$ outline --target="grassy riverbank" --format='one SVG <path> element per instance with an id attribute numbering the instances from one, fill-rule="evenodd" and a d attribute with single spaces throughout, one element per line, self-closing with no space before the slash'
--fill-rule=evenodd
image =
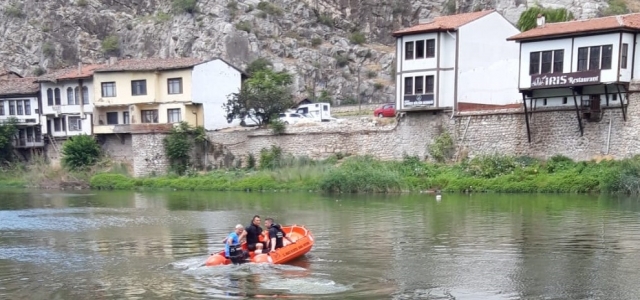
<path id="1" fill-rule="evenodd" d="M 452 165 L 424 163 L 414 157 L 407 157 L 401 162 L 381 162 L 368 157 L 349 157 L 340 160 L 336 157 L 322 161 L 314 161 L 307 159 L 281 158 L 268 162 L 267 167 L 259 170 L 245 169 L 218 171 L 181 177 L 173 176 L 146 178 L 132 178 L 122 174 L 97 174 L 91 178 L 90 186 L 97 189 L 172 189 L 181 190 L 252 191 L 295 190 L 351 193 L 356 192 L 374 193 L 379 192 L 413 192 L 439 189 L 450 192 L 558 193 L 640 193 L 640 157 L 616 161 L 609 160 L 584 162 L 574 162 L 565 157 L 556 156 L 546 162 L 528 157 L 509 157 L 487 156 Z"/>

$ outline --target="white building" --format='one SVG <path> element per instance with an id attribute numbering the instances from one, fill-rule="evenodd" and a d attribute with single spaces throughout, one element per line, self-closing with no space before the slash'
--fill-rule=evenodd
<path id="1" fill-rule="evenodd" d="M 0 122 L 5 122 L 13 118 L 17 123 L 18 130 L 13 144 L 15 148 L 21 149 L 38 148 L 44 146 L 41 130 L 39 112 L 40 114 L 39 95 L 39 85 L 35 82 L 37 78 L 22 78 L 15 76 L 18 78 L 9 78 L 0 80 Z"/>
<path id="2" fill-rule="evenodd" d="M 529 112 L 541 109 L 554 110 L 571 108 L 576 110 L 579 128 L 583 134 L 583 120 L 599 122 L 606 108 L 620 108 L 626 121 L 626 94 L 631 80 L 639 77 L 640 69 L 635 67 L 637 53 L 636 40 L 640 35 L 640 14 L 625 15 L 557 23 L 546 23 L 544 17 L 538 18 L 538 27 L 507 38 L 520 44 L 520 58 L 518 84 L 524 105 L 525 111 Z M 529 141 L 531 140 L 529 126 L 529 113 L 525 113 Z"/>
<path id="3" fill-rule="evenodd" d="M 43 134 L 53 138 L 65 138 L 81 134 L 92 135 L 93 105 L 93 71 L 102 65 L 86 65 L 84 66 L 80 64 L 77 68 L 64 69 L 39 78 L 41 97 L 43 104 L 41 115 L 43 127 Z"/>
<path id="4" fill-rule="evenodd" d="M 462 110 L 478 107 L 500 105 L 514 105 L 520 101 L 517 86 L 517 78 L 519 55 L 518 46 L 505 40 L 520 32 L 509 21 L 496 11 L 482 11 L 470 13 L 437 17 L 431 22 L 419 24 L 393 33 L 396 40 L 397 71 L 396 76 L 396 103 L 398 111 L 435 110 L 447 109 Z"/>

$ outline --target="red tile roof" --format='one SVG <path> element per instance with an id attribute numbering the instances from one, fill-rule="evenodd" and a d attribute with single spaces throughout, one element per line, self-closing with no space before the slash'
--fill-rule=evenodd
<path id="1" fill-rule="evenodd" d="M 91 64 L 89 65 L 83 65 L 80 71 L 77 67 L 72 67 L 55 71 L 49 74 L 44 75 L 38 78 L 38 82 L 47 81 L 54 81 L 68 80 L 89 78 L 93 76 L 94 71 L 98 68 L 106 66 L 103 64 Z"/>
<path id="2" fill-rule="evenodd" d="M 115 64 L 109 65 L 105 65 L 102 67 L 95 69 L 95 72 L 104 72 L 127 71 L 146 71 L 165 70 L 182 69 L 189 68 L 204 62 L 204 60 L 197 58 L 168 58 L 164 59 L 160 58 L 146 58 L 142 59 L 120 59 Z"/>
<path id="3" fill-rule="evenodd" d="M 508 38 L 507 40 L 521 40 L 554 37 L 559 36 L 568 36 L 586 33 L 592 33 L 615 30 L 629 30 L 640 31 L 640 13 L 631 14 L 598 18 L 584 20 L 552 23 L 547 23 L 542 27 L 538 27 L 521 33 Z"/>
<path id="4" fill-rule="evenodd" d="M 0 96 L 15 95 L 19 95 L 34 94 L 38 93 L 40 84 L 36 83 L 37 78 L 33 77 L 27 77 L 25 78 L 21 78 L 0 80 Z"/>
<path id="5" fill-rule="evenodd" d="M 489 14 L 495 12 L 495 10 L 487 10 L 476 12 L 459 14 L 455 15 L 443 16 L 436 17 L 433 21 L 416 25 L 411 27 L 395 31 L 392 35 L 396 37 L 412 34 L 431 32 L 448 31 L 456 30 L 460 27 Z"/>

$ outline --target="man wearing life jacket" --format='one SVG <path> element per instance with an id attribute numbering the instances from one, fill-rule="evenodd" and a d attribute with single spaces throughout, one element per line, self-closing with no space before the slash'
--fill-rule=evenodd
<path id="1" fill-rule="evenodd" d="M 225 257 L 229 258 L 234 264 L 241 263 L 246 257 L 245 253 L 242 250 L 240 246 L 240 235 L 244 232 L 244 228 L 241 224 L 237 224 L 233 233 L 232 231 L 225 240 Z"/>
<path id="2" fill-rule="evenodd" d="M 246 237 L 247 249 L 250 251 L 254 251 L 258 254 L 263 252 L 264 243 L 259 240 L 262 234 L 262 229 L 260 226 L 261 220 L 259 215 L 255 215 L 252 220 L 251 224 L 245 228 L 240 237 L 241 240 Z"/>
<path id="3" fill-rule="evenodd" d="M 270 252 L 275 252 L 275 250 L 284 247 L 283 242 L 283 238 L 286 238 L 290 243 L 294 243 L 290 238 L 286 236 L 286 233 L 282 229 L 280 225 L 274 222 L 273 218 L 265 218 L 265 225 L 268 229 L 269 237 L 269 243 Z"/>

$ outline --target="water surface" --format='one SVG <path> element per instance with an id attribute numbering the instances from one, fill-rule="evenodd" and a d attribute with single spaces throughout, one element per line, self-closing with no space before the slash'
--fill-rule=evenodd
<path id="1" fill-rule="evenodd" d="M 91 192 L 67 193 L 15 190 L 2 190 L 0 198 L 0 299 L 238 299 L 267 297 L 305 299 L 630 299 L 640 295 L 637 279 L 640 274 L 640 203 L 637 199 L 567 195 L 444 195 L 442 201 L 436 201 L 433 195 L 356 196 L 348 195 L 328 196 L 300 193 Z M 221 241 L 238 222 L 247 225 L 254 214 L 273 217 L 282 224 L 304 224 L 315 234 L 316 244 L 308 255 L 287 265 L 251 265 L 212 267 L 202 266 L 209 253 L 223 249 Z"/>

